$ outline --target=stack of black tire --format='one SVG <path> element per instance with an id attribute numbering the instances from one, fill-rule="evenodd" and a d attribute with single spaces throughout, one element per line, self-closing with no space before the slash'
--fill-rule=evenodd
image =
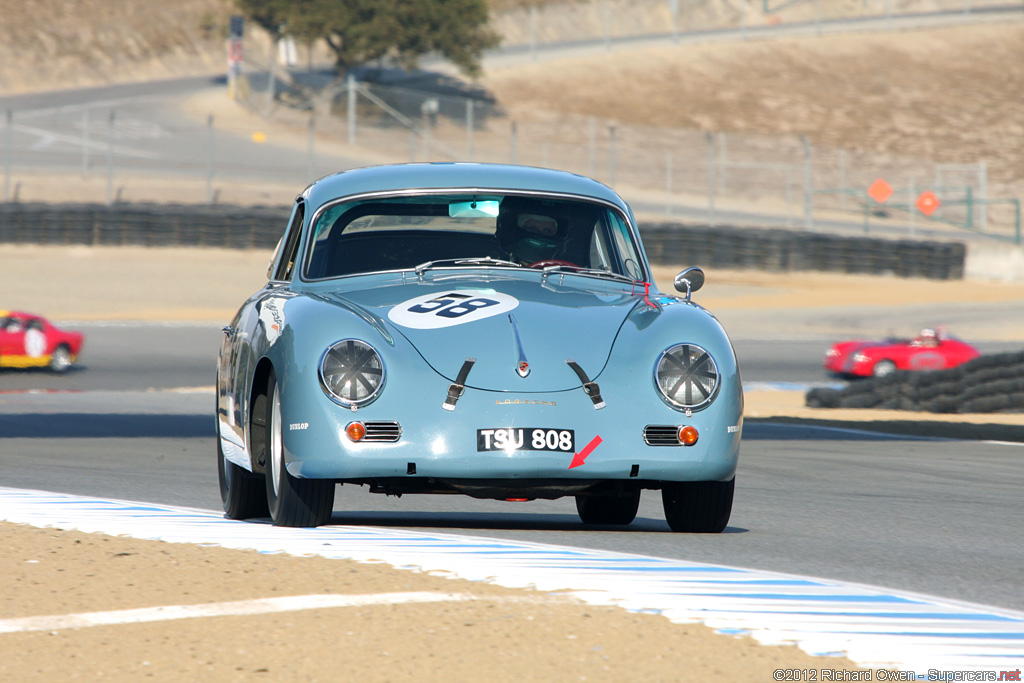
<path id="1" fill-rule="evenodd" d="M 891 274 L 901 277 L 920 277 L 932 279 L 963 279 L 967 247 L 962 243 L 851 236 L 791 230 L 722 226 L 714 227 L 673 223 L 641 223 L 639 227 L 648 257 L 653 264 L 680 265 L 699 265 L 707 267 L 754 269 L 773 271 L 818 271 L 852 273 Z"/>
<path id="2" fill-rule="evenodd" d="M 280 238 L 288 221 L 290 207 L 136 203 L 107 205 L 95 204 L 55 204 L 10 202 L 0 204 L 0 243 L 172 246 L 193 246 L 237 248 L 273 248 Z"/>
<path id="3" fill-rule="evenodd" d="M 814 388 L 807 392 L 805 402 L 807 406 L 823 408 L 867 408 L 942 413 L 971 413 L 1024 412 L 1024 351 L 984 355 L 955 368 L 936 371 L 897 371 L 885 376 L 854 381 L 842 389 Z"/>

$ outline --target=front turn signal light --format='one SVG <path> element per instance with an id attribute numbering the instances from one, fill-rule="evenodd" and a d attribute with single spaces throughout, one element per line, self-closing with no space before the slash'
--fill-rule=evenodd
<path id="1" fill-rule="evenodd" d="M 680 443 L 686 446 L 692 446 L 698 441 L 699 435 L 697 429 L 692 426 L 681 427 L 678 433 L 678 438 Z"/>
<path id="2" fill-rule="evenodd" d="M 359 442 L 366 436 L 366 429 L 363 423 L 359 422 L 353 422 L 348 424 L 345 431 L 349 439 L 354 442 Z"/>

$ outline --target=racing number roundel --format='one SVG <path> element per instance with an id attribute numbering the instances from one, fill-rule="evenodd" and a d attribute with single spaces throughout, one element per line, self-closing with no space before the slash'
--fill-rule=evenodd
<path id="1" fill-rule="evenodd" d="M 467 323 L 508 312 L 516 308 L 520 302 L 514 297 L 490 290 L 454 290 L 448 292 L 423 295 L 398 304 L 389 311 L 388 316 L 392 322 L 405 327 L 417 329 L 438 329 Z"/>

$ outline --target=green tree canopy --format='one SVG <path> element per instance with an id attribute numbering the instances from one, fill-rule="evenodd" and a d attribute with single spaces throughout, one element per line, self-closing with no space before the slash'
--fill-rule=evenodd
<path id="1" fill-rule="evenodd" d="M 336 68 L 342 73 L 373 60 L 390 57 L 405 69 L 415 68 L 420 56 L 433 52 L 441 54 L 469 75 L 479 74 L 482 51 L 498 44 L 499 38 L 487 25 L 489 18 L 487 0 L 236 0 L 237 5 L 248 18 L 268 31 L 275 38 L 287 35 L 307 45 L 323 39 L 335 54 Z"/>

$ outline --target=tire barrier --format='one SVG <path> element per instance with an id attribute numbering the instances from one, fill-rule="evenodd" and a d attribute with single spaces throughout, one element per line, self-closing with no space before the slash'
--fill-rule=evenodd
<path id="1" fill-rule="evenodd" d="M 661 265 L 699 265 L 708 267 L 784 271 L 820 271 L 881 274 L 936 279 L 963 279 L 966 251 L 964 243 L 958 243 L 855 237 L 798 231 L 643 222 L 639 227 L 651 263 Z M 86 204 L 0 203 L 0 243 L 172 246 L 201 246 L 239 248 L 271 248 L 276 245 L 288 220 L 290 207 L 136 203 L 107 205 Z"/>
<path id="2" fill-rule="evenodd" d="M 1024 351 L 981 355 L 962 365 L 947 370 L 929 371 L 897 371 L 883 377 L 855 380 L 842 389 L 820 387 L 812 388 L 805 395 L 806 406 L 821 408 L 868 408 L 937 413 L 971 413 L 1024 412 Z"/>
<path id="3" fill-rule="evenodd" d="M 713 267 L 781 271 L 820 271 L 850 273 L 893 274 L 902 277 L 917 277 L 933 279 L 963 279 L 967 247 L 962 243 L 856 237 L 775 229 L 694 226 L 675 223 L 640 223 L 640 230 L 648 256 L 653 264 L 673 265 L 690 264 Z"/>
<path id="4" fill-rule="evenodd" d="M 109 246 L 189 246 L 239 248 L 273 248 L 279 240 L 288 221 L 290 207 L 168 204 L 145 203 L 104 205 L 89 204 L 0 203 L 0 243 L 16 243 Z"/>

